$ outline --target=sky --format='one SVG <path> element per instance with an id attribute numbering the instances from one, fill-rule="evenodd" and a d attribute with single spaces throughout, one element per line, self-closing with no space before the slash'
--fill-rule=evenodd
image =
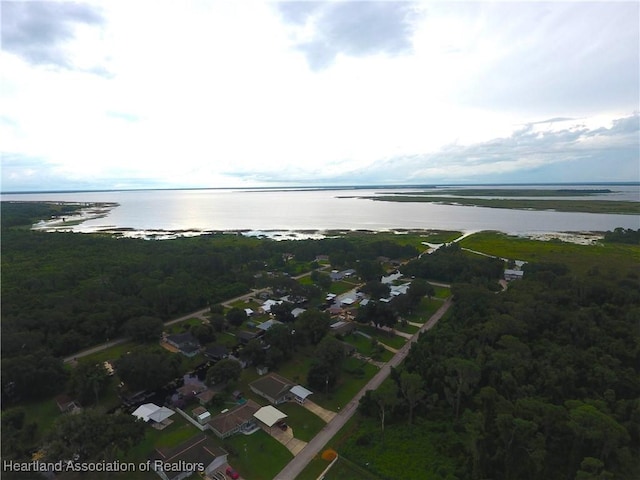
<path id="1" fill-rule="evenodd" d="M 291 1 L 215 0 L 1 1 L 0 100 L 1 186 L 2 192 L 91 189 L 252 187 L 312 185 L 533 183 L 640 181 L 640 2 L 541 1 L 507 2 Z"/>

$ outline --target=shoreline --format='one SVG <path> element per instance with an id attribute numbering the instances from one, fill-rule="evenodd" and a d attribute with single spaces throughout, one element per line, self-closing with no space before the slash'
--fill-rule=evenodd
<path id="1" fill-rule="evenodd" d="M 116 202 L 61 202 L 35 201 L 35 203 L 50 203 L 75 205 L 81 207 L 72 214 L 39 221 L 31 226 L 31 230 L 47 232 L 66 232 L 110 235 L 119 238 L 135 238 L 149 240 L 166 240 L 216 234 L 239 235 L 276 240 L 316 240 L 346 235 L 360 232 L 373 234 L 380 233 L 428 235 L 443 229 L 431 228 L 393 228 L 371 229 L 354 228 L 322 229 L 296 228 L 288 229 L 279 228 L 269 229 L 200 229 L 196 228 L 176 229 L 119 227 L 115 225 L 102 225 L 86 228 L 82 227 L 86 221 L 105 218 L 120 204 Z M 573 231 L 518 231 L 496 230 L 506 235 L 544 241 L 559 241 L 587 245 L 595 244 L 603 238 L 605 230 L 583 230 Z M 476 233 L 483 230 L 464 228 L 456 229 L 464 235 Z"/>

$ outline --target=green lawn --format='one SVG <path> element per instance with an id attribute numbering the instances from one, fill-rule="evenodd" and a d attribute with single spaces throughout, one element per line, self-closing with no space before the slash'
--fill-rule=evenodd
<path id="1" fill-rule="evenodd" d="M 342 342 L 343 341 L 352 345 L 357 349 L 359 353 L 365 356 L 371 356 L 373 349 L 373 347 L 370 339 L 358 334 L 352 333 L 342 338 Z M 385 349 L 381 354 L 376 360 L 386 362 L 390 360 L 393 355 L 393 353 Z"/>
<path id="2" fill-rule="evenodd" d="M 317 416 L 300 405 L 294 402 L 290 402 L 279 405 L 277 408 L 288 415 L 286 422 L 293 430 L 295 437 L 304 441 L 308 442 L 326 425 L 324 421 Z"/>
<path id="3" fill-rule="evenodd" d="M 119 359 L 123 355 L 130 351 L 132 351 L 140 346 L 138 343 L 131 342 L 127 342 L 123 344 L 114 346 L 79 359 L 77 360 L 82 362 L 99 363 L 106 361 L 111 361 Z"/>
<path id="4" fill-rule="evenodd" d="M 343 371 L 339 379 L 337 387 L 327 395 L 323 392 L 314 392 L 313 401 L 323 407 L 336 412 L 350 401 L 378 371 L 378 367 L 349 356 L 345 361 L 343 367 Z M 362 374 L 349 373 L 348 370 L 352 371 L 358 368 L 362 369 Z"/>
<path id="5" fill-rule="evenodd" d="M 223 441 L 222 447 L 229 452 L 229 463 L 245 478 L 253 480 L 271 480 L 280 472 L 293 457 L 291 453 L 283 445 L 263 431 L 260 430 L 250 435 L 237 434 Z"/>
<path id="6" fill-rule="evenodd" d="M 451 294 L 450 288 L 438 286 L 434 286 L 435 293 L 434 298 L 445 299 L 452 295 Z"/>
<path id="7" fill-rule="evenodd" d="M 384 331 L 380 330 L 375 327 L 368 325 L 359 325 L 358 330 L 377 339 L 382 343 L 397 349 L 401 348 L 405 344 L 407 340 L 404 338 L 391 333 L 391 335 Z"/>
<path id="8" fill-rule="evenodd" d="M 329 290 L 332 294 L 340 295 L 345 293 L 349 291 L 358 286 L 358 283 L 343 280 L 339 281 L 333 282 Z"/>
<path id="9" fill-rule="evenodd" d="M 186 332 L 191 326 L 200 325 L 204 322 L 199 318 L 192 318 L 176 323 L 169 326 L 170 327 L 165 327 L 165 331 L 169 332 L 169 334 L 173 334 Z"/>
<path id="10" fill-rule="evenodd" d="M 120 460 L 130 462 L 141 462 L 146 460 L 155 448 L 170 447 L 176 446 L 201 432 L 183 418 L 179 413 L 176 413 L 170 417 L 173 423 L 161 431 L 155 429 L 150 426 L 145 426 L 145 436 L 143 440 L 128 451 Z"/>
<path id="11" fill-rule="evenodd" d="M 393 327 L 397 330 L 406 333 L 412 334 L 416 333 L 419 329 L 420 328 L 409 324 L 403 325 L 399 322 Z M 415 322 L 417 321 L 412 319 L 409 321 Z M 421 321 L 420 321 L 417 323 L 425 323 Z"/>

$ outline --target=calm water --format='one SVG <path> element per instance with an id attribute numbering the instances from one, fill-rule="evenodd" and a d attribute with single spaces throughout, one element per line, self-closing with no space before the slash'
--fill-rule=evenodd
<path id="1" fill-rule="evenodd" d="M 266 231 L 289 231 L 343 229 L 387 230 L 392 229 L 438 229 L 467 231 L 496 230 L 511 233 L 573 232 L 611 230 L 617 227 L 640 229 L 640 215 L 616 215 L 497 209 L 416 203 L 383 202 L 351 197 L 366 196 L 403 191 L 397 188 L 386 190 L 377 188 L 349 190 L 156 190 L 22 194 L 2 194 L 2 200 L 88 202 L 115 202 L 119 204 L 103 218 L 90 219 L 81 224 L 69 227 L 75 231 L 93 232 L 105 229 L 126 228 L 140 231 L 174 230 L 208 231 L 231 230 Z M 640 201 L 640 185 L 557 186 L 535 187 L 549 189 L 565 188 L 612 189 L 615 193 L 590 198 Z M 413 187 L 405 191 L 417 191 Z"/>

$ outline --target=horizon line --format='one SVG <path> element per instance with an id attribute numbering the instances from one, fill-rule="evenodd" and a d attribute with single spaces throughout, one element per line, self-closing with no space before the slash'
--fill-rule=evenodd
<path id="1" fill-rule="evenodd" d="M 383 188 L 432 188 L 455 187 L 488 186 L 551 186 L 574 185 L 640 185 L 640 181 L 613 181 L 609 182 L 597 181 L 576 181 L 574 182 L 500 182 L 478 183 L 448 183 L 418 184 L 405 183 L 393 184 L 369 184 L 347 185 L 307 185 L 285 186 L 259 186 L 249 187 L 245 186 L 227 187 L 150 187 L 128 188 L 97 188 L 53 190 L 48 189 L 42 190 L 24 190 L 0 191 L 0 195 L 26 194 L 57 193 L 121 192 L 140 191 L 162 191 L 215 190 L 269 190 L 273 191 L 284 190 L 337 190 Z"/>

